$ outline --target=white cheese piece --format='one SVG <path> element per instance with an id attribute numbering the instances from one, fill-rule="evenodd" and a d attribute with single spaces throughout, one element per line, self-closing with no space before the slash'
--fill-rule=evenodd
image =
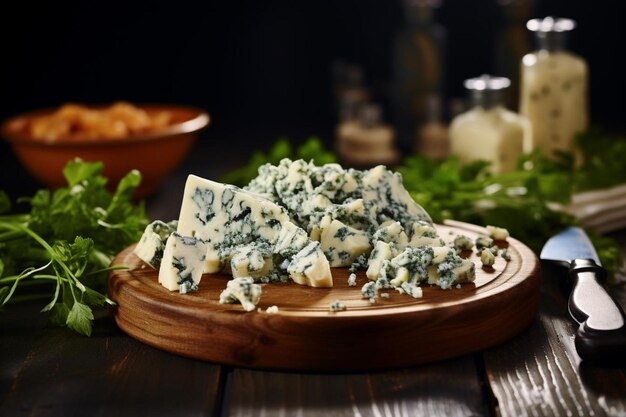
<path id="1" fill-rule="evenodd" d="M 427 212 L 419 205 L 412 198 L 402 184 L 402 176 L 389 170 L 384 165 L 380 165 L 365 172 L 362 179 L 363 191 L 362 189 L 363 199 L 366 207 L 374 210 L 378 224 L 382 223 L 387 220 L 399 221 L 402 225 L 404 229 L 408 230 L 415 221 L 421 220 L 429 223 L 433 223 Z"/>
<path id="2" fill-rule="evenodd" d="M 242 246 L 234 250 L 234 252 L 230 262 L 231 266 L 231 272 L 234 278 L 245 277 L 251 277 L 257 280 L 262 277 L 267 276 L 272 270 L 274 265 L 271 253 L 268 249 L 264 251 L 253 244 L 250 245 Z"/>
<path id="3" fill-rule="evenodd" d="M 495 240 L 504 241 L 506 241 L 510 235 L 508 229 L 489 225 L 486 228 L 488 232 L 490 237 Z"/>
<path id="4" fill-rule="evenodd" d="M 159 268 L 165 247 L 166 242 L 171 233 L 176 231 L 177 221 L 174 221 L 167 223 L 157 220 L 147 225 L 142 236 L 136 246 L 134 252 L 139 258 L 152 267 L 156 269 Z"/>
<path id="5" fill-rule="evenodd" d="M 228 265 L 234 249 L 239 246 L 261 241 L 274 245 L 283 224 L 290 222 L 286 212 L 279 206 L 255 194 L 230 185 L 225 185 L 195 176 L 191 174 L 187 180 L 182 202 L 178 227 L 178 232 L 183 235 L 197 237 L 207 242 L 209 248 L 205 265 L 205 272 L 212 273 L 217 272 Z"/>
<path id="6" fill-rule="evenodd" d="M 253 311 L 260 300 L 262 292 L 262 288 L 259 284 L 255 284 L 253 278 L 249 277 L 239 277 L 232 280 L 228 281 L 226 289 L 224 289 L 220 295 L 219 300 L 220 303 L 225 304 L 240 302 L 245 311 Z"/>
<path id="7" fill-rule="evenodd" d="M 328 226 L 322 230 L 320 243 L 322 250 L 329 261 L 331 267 L 350 266 L 358 256 L 364 253 L 369 253 L 371 250 L 369 239 L 366 232 L 348 226 L 337 220 L 333 220 Z"/>
<path id="8" fill-rule="evenodd" d="M 445 246 L 445 242 L 439 237 L 415 236 L 409 241 L 409 246 L 418 247 L 430 246 L 437 247 L 441 247 Z"/>
<path id="9" fill-rule="evenodd" d="M 312 241 L 293 257 L 287 268 L 287 271 L 292 279 L 297 283 L 303 285 L 308 285 L 314 287 L 332 287 L 333 283 L 329 262 L 320 247 L 319 242 Z"/>
<path id="10" fill-rule="evenodd" d="M 483 266 L 488 267 L 492 267 L 495 262 L 495 257 L 492 251 L 486 248 L 481 251 L 480 256 L 481 261 Z"/>
<path id="11" fill-rule="evenodd" d="M 376 280 L 380 274 L 383 261 L 392 259 L 394 255 L 394 251 L 390 244 L 383 241 L 378 241 L 375 246 L 371 253 L 370 257 L 368 260 L 368 268 L 366 272 L 366 276 L 371 280 Z"/>
<path id="12" fill-rule="evenodd" d="M 373 235 L 372 242 L 383 241 L 387 243 L 394 243 L 400 252 L 402 250 L 408 245 L 408 237 L 404 231 L 402 226 L 400 222 L 394 221 L 386 222 L 386 224 L 381 226 Z"/>
<path id="13" fill-rule="evenodd" d="M 273 252 L 287 258 L 294 255 L 305 247 L 310 241 L 306 231 L 290 222 L 283 224 L 274 247 Z"/>
<path id="14" fill-rule="evenodd" d="M 264 265 L 259 271 L 250 271 L 250 262 L 246 263 L 239 255 L 234 265 L 231 260 L 241 247 L 251 245 L 272 247 L 273 252 L 290 261 L 288 271 L 294 281 L 315 286 L 332 286 L 332 278 L 328 261 L 321 250 L 309 251 L 306 257 L 301 253 L 313 242 L 308 239 L 306 232 L 292 223 L 284 209 L 254 193 L 229 185 L 222 184 L 191 175 L 186 184 L 178 227 L 179 233 L 188 234 L 206 240 L 208 248 L 205 259 L 204 272 L 228 271 L 234 266 L 236 276 L 244 275 L 246 270 L 256 276 L 263 274 L 271 267 L 267 256 L 263 255 Z M 301 182 L 297 178 L 297 170 L 290 169 L 290 175 L 287 182 Z"/>
<path id="15" fill-rule="evenodd" d="M 417 221 L 412 224 L 411 229 L 411 237 L 413 238 L 425 236 L 423 237 L 429 237 L 433 238 L 438 237 L 436 230 L 431 223 L 424 221 Z"/>
<path id="16" fill-rule="evenodd" d="M 203 273 L 204 259 L 206 251 L 206 244 L 199 239 L 191 237 L 182 236 L 174 231 L 168 238 L 165 247 L 162 261 L 160 266 L 158 279 L 159 283 L 171 291 L 179 291 L 184 294 L 188 292 L 197 290 L 199 284 Z"/>

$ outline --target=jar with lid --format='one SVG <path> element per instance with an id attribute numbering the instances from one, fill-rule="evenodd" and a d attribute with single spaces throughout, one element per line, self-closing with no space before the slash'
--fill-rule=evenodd
<path id="1" fill-rule="evenodd" d="M 556 151 L 572 151 L 574 139 L 577 133 L 584 131 L 588 127 L 587 93 L 587 83 L 588 69 L 584 59 L 566 50 L 565 46 L 568 33 L 575 28 L 575 22 L 570 19 L 547 17 L 543 19 L 535 19 L 527 21 L 527 28 L 534 33 L 539 45 L 539 49 L 524 56 L 522 60 L 521 77 L 520 112 L 528 118 L 531 128 L 531 134 L 525 146 L 526 152 L 538 148 L 549 157 Z"/>
<path id="2" fill-rule="evenodd" d="M 510 79 L 503 77 L 496 77 L 487 75 L 466 80 L 464 86 L 469 91 L 473 106 L 467 111 L 456 116 L 450 126 L 450 139 L 451 153 L 457 157 L 462 165 L 477 160 L 484 160 L 491 163 L 490 170 L 495 173 L 511 171 L 516 168 L 518 158 L 523 152 L 523 146 L 529 131 L 528 121 L 522 116 L 505 108 L 503 104 L 503 91 L 510 86 Z"/>

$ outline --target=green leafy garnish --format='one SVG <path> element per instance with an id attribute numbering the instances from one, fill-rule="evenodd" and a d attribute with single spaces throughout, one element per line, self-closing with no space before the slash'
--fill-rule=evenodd
<path id="1" fill-rule="evenodd" d="M 90 335 L 93 318 L 92 308 L 114 303 L 106 295 L 106 278 L 113 256 L 129 245 L 138 241 L 148 221 L 143 205 L 134 203 L 132 199 L 133 191 L 140 185 L 141 177 L 139 171 L 131 171 L 119 183 L 115 192 L 111 193 L 106 189 L 107 179 L 101 176 L 103 166 L 100 162 L 92 163 L 75 160 L 66 165 L 63 173 L 69 185 L 52 192 L 46 189 L 40 190 L 31 198 L 23 198 L 19 201 L 30 203 L 31 210 L 26 214 L 9 214 L 12 205 L 6 193 L 0 191 L 0 224 L 0 305 L 4 305 L 12 300 L 42 296 L 47 297 L 49 302 L 41 311 L 50 313 L 50 318 L 53 323 L 66 326 L 81 334 Z"/>
<path id="2" fill-rule="evenodd" d="M 326 150 L 321 140 L 317 137 L 310 137 L 300 146 L 294 151 L 288 139 L 284 138 L 279 138 L 267 153 L 258 150 L 253 153 L 248 163 L 244 166 L 234 170 L 222 176 L 221 181 L 226 183 L 243 186 L 249 183 L 258 173 L 258 167 L 266 163 L 277 164 L 284 158 L 296 159 L 313 160 L 318 165 L 335 162 L 338 160 L 333 153 Z"/>

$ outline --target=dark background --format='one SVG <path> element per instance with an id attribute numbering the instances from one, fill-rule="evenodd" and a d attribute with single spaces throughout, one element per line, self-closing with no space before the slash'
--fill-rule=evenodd
<path id="1" fill-rule="evenodd" d="M 4 118 L 23 111 L 59 105 L 66 102 L 107 103 L 118 100 L 137 102 L 170 102 L 200 106 L 210 112 L 213 121 L 198 146 L 198 152 L 206 152 L 207 164 L 212 164 L 211 150 L 228 141 L 237 148 L 242 161 L 255 149 L 266 149 L 278 136 L 287 136 L 297 143 L 314 134 L 330 143 L 335 119 L 331 90 L 331 63 L 338 58 L 363 66 L 366 83 L 383 105 L 386 119 L 391 119 L 388 97 L 391 68 L 391 46 L 394 35 L 404 21 L 400 1 L 310 0 L 304 1 L 254 1 L 189 3 L 182 1 L 144 3 L 87 2 L 71 4 L 23 2 L 1 6 L 3 19 L 0 35 L 3 74 L 0 78 L 0 116 Z M 596 1 L 536 0 L 532 5 L 532 17 L 554 15 L 575 19 L 579 27 L 570 35 L 569 49 L 587 59 L 590 70 L 590 106 L 592 123 L 621 134 L 626 130 L 624 98 L 624 1 Z M 462 80 L 495 70 L 495 40 L 503 17 L 496 0 L 444 0 L 435 17 L 447 30 L 444 100 L 464 96 Z M 35 186 L 15 159 L 8 145 L 0 144 L 0 189 L 8 189 L 11 194 L 30 191 Z"/>

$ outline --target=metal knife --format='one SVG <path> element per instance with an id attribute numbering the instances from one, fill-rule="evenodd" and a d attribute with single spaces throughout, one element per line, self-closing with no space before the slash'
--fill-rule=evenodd
<path id="1" fill-rule="evenodd" d="M 595 249 L 585 232 L 581 228 L 571 227 L 549 239 L 543 247 L 540 258 L 545 261 L 553 261 L 564 264 L 569 268 L 569 275 L 572 285 L 572 290 L 569 298 L 568 307 L 571 316 L 580 325 L 575 337 L 575 346 L 580 357 L 585 361 L 603 363 L 623 362 L 626 355 L 626 316 L 620 304 L 608 294 L 602 284 L 606 276 L 606 271 L 601 265 Z"/>

